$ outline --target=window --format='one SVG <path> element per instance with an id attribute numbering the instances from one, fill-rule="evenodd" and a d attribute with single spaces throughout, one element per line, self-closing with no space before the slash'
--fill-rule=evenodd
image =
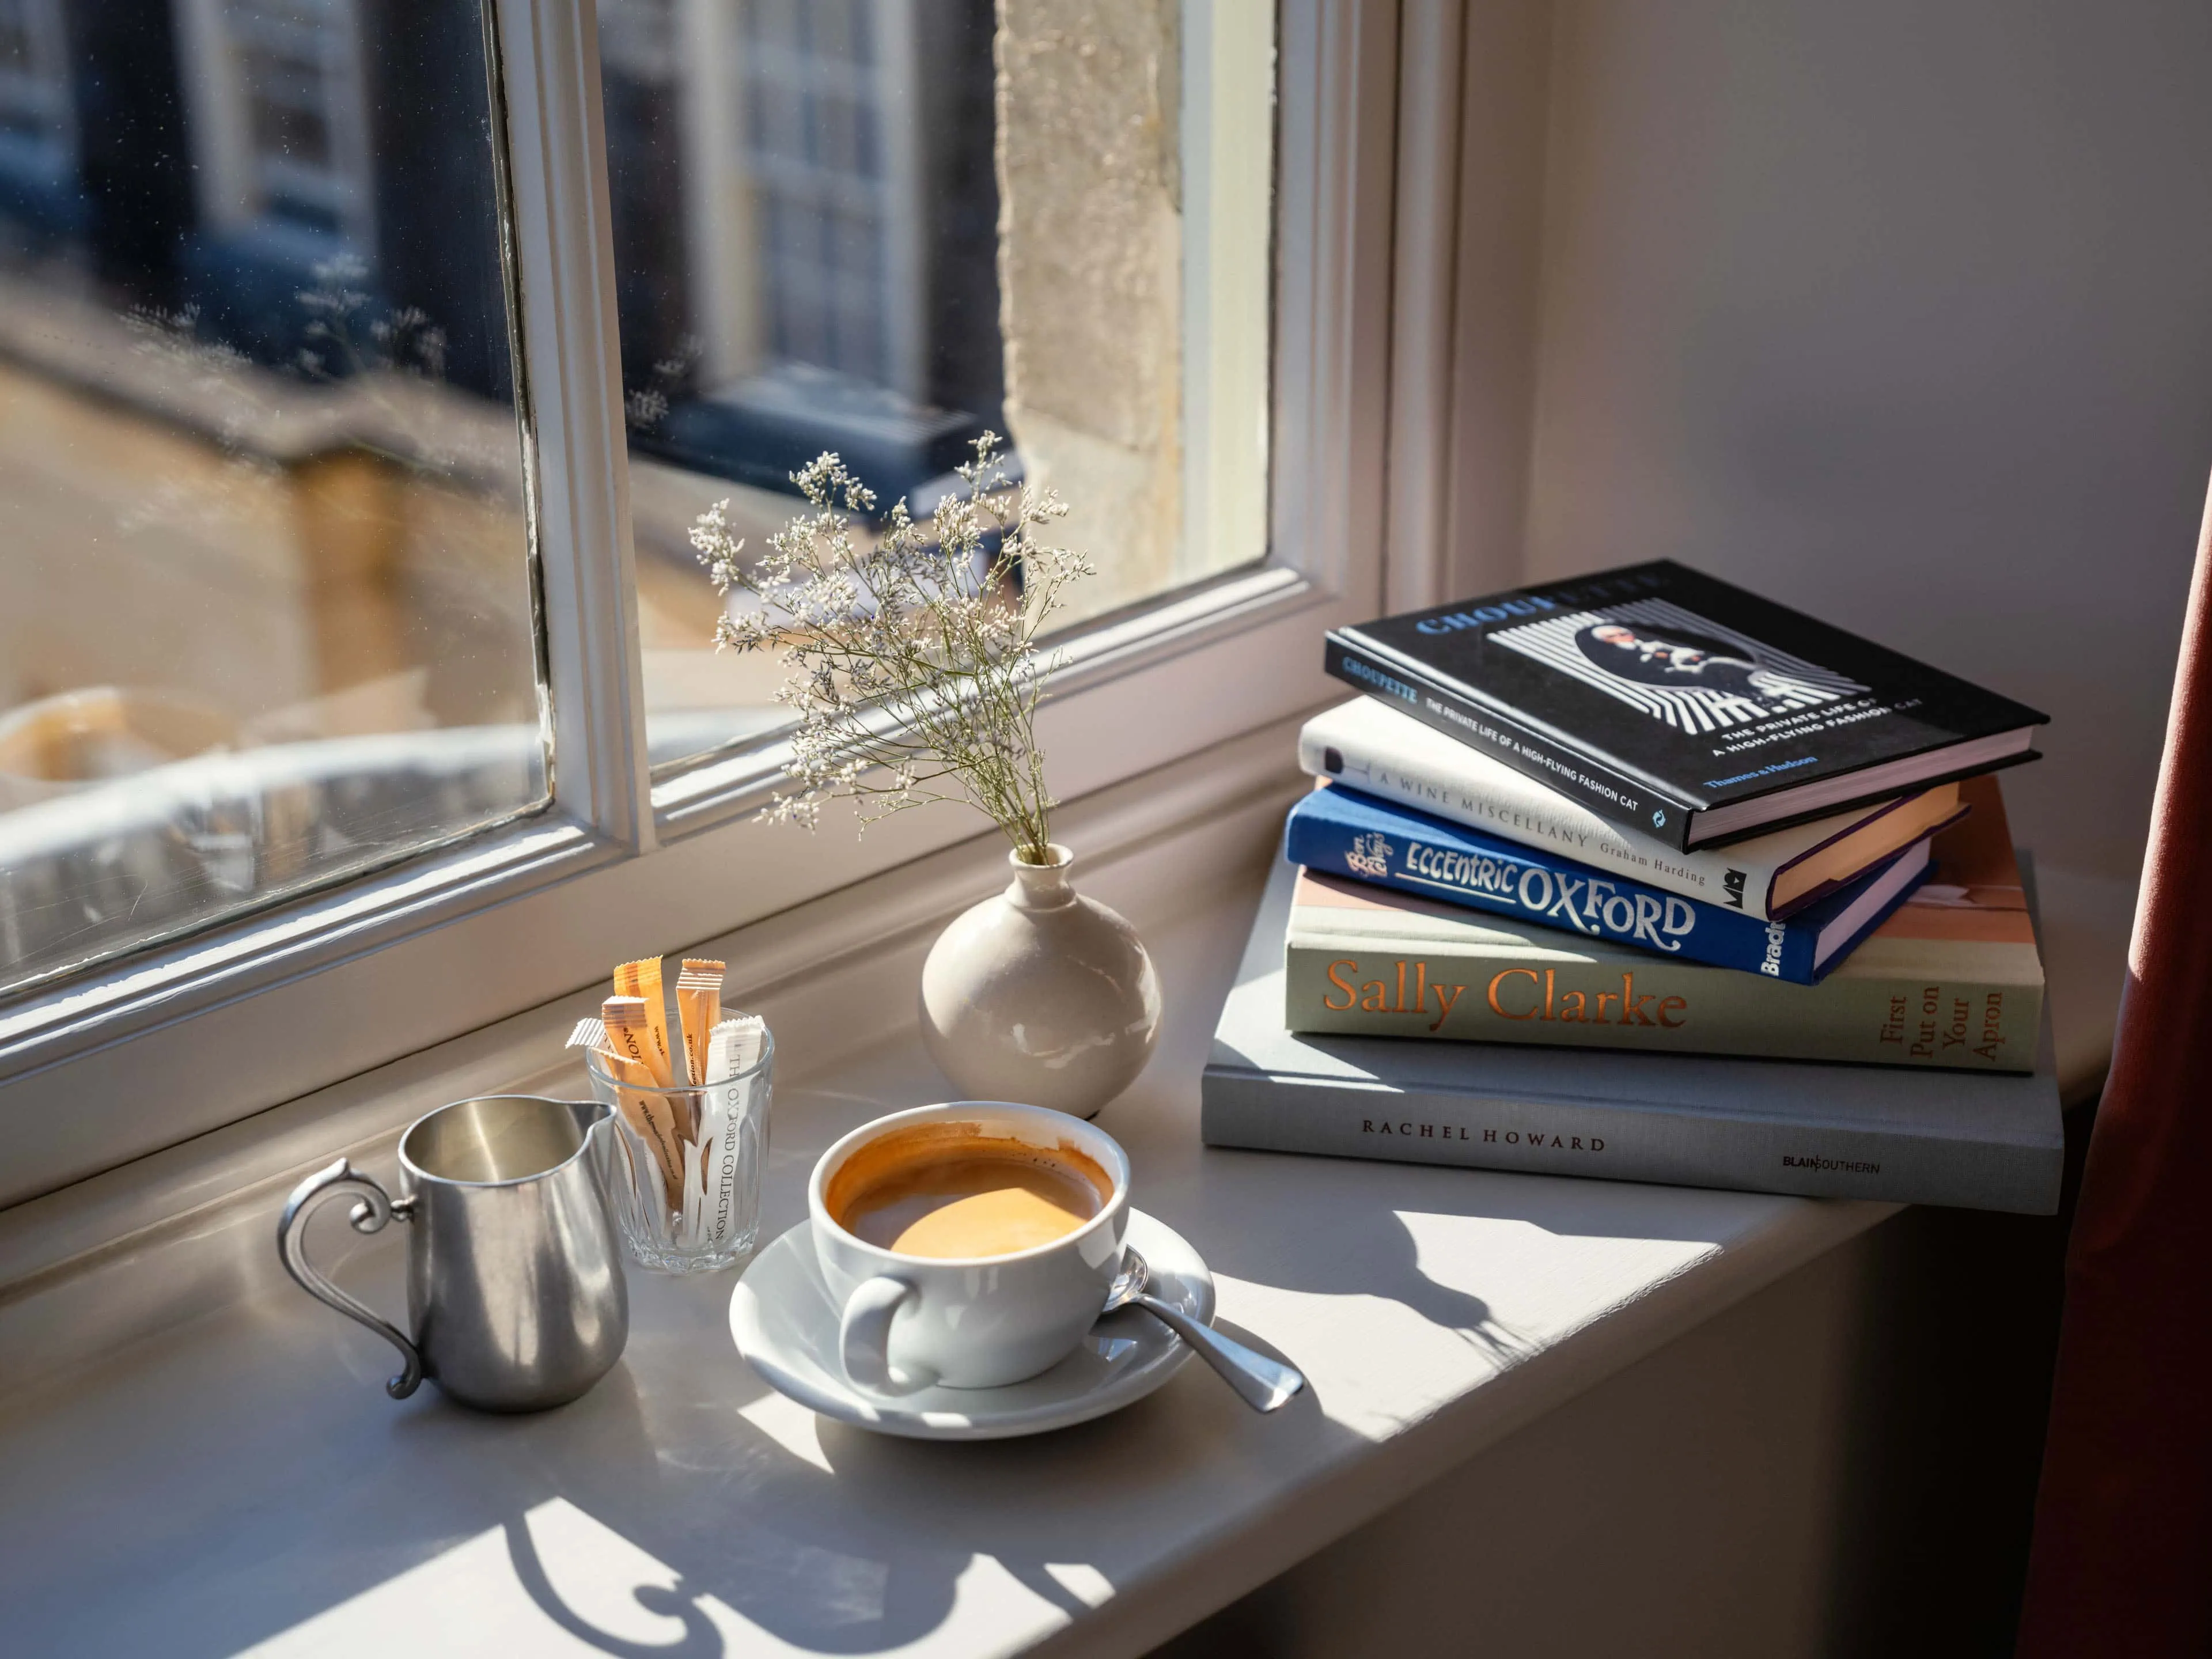
<path id="1" fill-rule="evenodd" d="M 1268 266 L 1273 201 L 1273 18 L 1261 4 L 1207 5 L 1187 40 L 1182 7 L 1156 3 L 1074 10 L 1042 0 L 607 0 L 599 15 L 650 749 L 659 770 L 776 726 L 776 665 L 707 651 L 715 609 L 687 539 L 691 519 L 717 499 L 757 547 L 793 512 L 792 473 L 825 449 L 840 453 L 889 506 L 902 496 L 926 514 L 986 430 L 1009 437 L 1011 471 L 1057 486 L 1077 509 L 1061 529 L 1097 559 L 1101 574 L 1076 592 L 1079 622 L 1261 558 L 1266 550 Z"/>
<path id="2" fill-rule="evenodd" d="M 89 120 L 63 175 L 69 211 L 16 214 L 0 284 L 0 484 L 12 533 L 0 556 L 0 993 L 54 979 L 513 817 L 546 800 L 527 553 L 480 35 L 392 33 L 382 100 L 364 103 L 361 16 L 340 0 L 196 0 L 184 9 L 202 50 L 175 52 L 160 30 L 95 27 L 118 9 L 88 4 L 82 53 L 91 84 L 130 83 L 143 102 L 133 131 Z M 16 0 L 0 24 L 10 62 L 50 71 L 64 48 L 60 11 Z M 379 234 L 367 201 L 375 191 L 442 201 L 437 233 Z M 48 132 L 74 131 L 66 75 L 49 73 L 40 116 Z M 456 44 L 473 58 L 465 75 L 432 66 Z"/>
<path id="3" fill-rule="evenodd" d="M 722 933 L 977 833 L 959 814 L 910 814 L 858 842 L 755 823 L 778 765 L 776 671 L 707 650 L 716 603 L 684 540 L 694 514 L 725 495 L 763 532 L 792 511 L 789 471 L 830 447 L 924 509 L 977 432 L 1007 434 L 1019 466 L 1079 502 L 1066 529 L 1104 568 L 1045 718 L 1054 790 L 1074 799 L 1321 701 L 1316 630 L 1378 602 L 1396 8 L 1376 0 L 501 0 L 483 10 L 454 0 L 0 0 L 0 139 L 37 118 L 67 163 L 43 198 L 0 143 L 0 496 L 19 532 L 0 548 L 0 1205 L 177 1140 L 590 982 L 618 955 Z M 45 104 L 3 77 L 18 64 L 47 66 Z"/>

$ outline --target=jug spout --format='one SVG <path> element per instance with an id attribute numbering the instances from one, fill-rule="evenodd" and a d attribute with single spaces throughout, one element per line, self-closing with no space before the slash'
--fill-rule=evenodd
<path id="1" fill-rule="evenodd" d="M 616 1125 L 617 1108 L 609 1103 L 596 1101 L 568 1103 L 582 1134 L 585 1160 L 610 1204 L 620 1183 L 630 1177 L 629 1152 Z"/>
<path id="2" fill-rule="evenodd" d="M 573 1114 L 590 1155 L 594 1160 L 604 1161 L 609 1155 L 616 1135 L 612 1127 L 616 1113 L 616 1108 L 608 1103 L 593 1100 L 563 1102 Z"/>

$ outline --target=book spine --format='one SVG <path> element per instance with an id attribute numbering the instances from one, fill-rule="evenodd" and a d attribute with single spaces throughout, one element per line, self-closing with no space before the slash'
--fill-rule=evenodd
<path id="1" fill-rule="evenodd" d="M 1286 1078 L 1219 1064 L 1207 1066 L 1201 1085 L 1201 1138 L 1207 1146 L 1389 1160 L 1800 1195 L 1944 1205 L 2039 1214 L 2056 1211 L 2062 1158 L 2054 1148 L 1954 1140 L 1901 1132 L 1834 1128 L 1781 1119 L 1652 1111 L 1568 1102 L 1489 1097 Z"/>
<path id="2" fill-rule="evenodd" d="M 1525 845 L 1560 850 L 1581 863 L 1611 870 L 1658 889 L 1717 905 L 1761 921 L 1767 921 L 1778 868 L 1772 861 L 1744 858 L 1741 844 L 1729 854 L 1704 851 L 1678 854 L 1640 835 L 1624 836 L 1612 823 L 1559 798 L 1551 787 L 1518 772 L 1502 776 L 1487 767 L 1480 781 L 1326 726 L 1324 715 L 1308 724 L 1300 738 L 1300 765 L 1316 777 L 1336 777 L 1363 790 Z M 1331 749 L 1340 763 L 1340 772 L 1328 764 Z"/>
<path id="3" fill-rule="evenodd" d="M 1677 852 L 1686 851 L 1692 812 L 1691 805 L 1656 791 L 1648 783 L 1581 755 L 1521 722 L 1332 633 L 1326 636 L 1326 670 L 1333 676 L 1498 760 L 1586 806 L 1611 823 L 1650 837 Z"/>
<path id="4" fill-rule="evenodd" d="M 1608 952 L 1600 960 L 1509 944 L 1492 949 L 1437 949 L 1419 941 L 1311 939 L 1293 925 L 1285 955 L 1287 1028 L 1293 1032 L 1499 1042 L 1837 1061 L 2002 1073 L 2031 1073 L 2042 1000 L 2040 984 L 1894 979 L 1844 972 L 1809 988 L 1723 969 Z"/>
<path id="5" fill-rule="evenodd" d="M 1784 922 L 1767 923 L 1631 882 L 1532 848 L 1486 849 L 1473 836 L 1455 846 L 1421 838 L 1422 826 L 1407 820 L 1399 834 L 1366 834 L 1327 811 L 1331 790 L 1307 796 L 1289 817 L 1285 852 L 1289 860 L 1315 871 L 1488 911 L 1652 952 L 1656 956 L 1809 984 L 1815 979 L 1814 930 Z"/>

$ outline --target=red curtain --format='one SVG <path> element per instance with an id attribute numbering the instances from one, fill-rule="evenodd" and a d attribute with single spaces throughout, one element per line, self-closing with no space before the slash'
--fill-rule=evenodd
<path id="1" fill-rule="evenodd" d="M 2069 1254 L 2065 1310 L 2020 1641 L 2021 1659 L 2177 1659 L 2212 1656 L 2212 505 L 2196 563 L 2111 1070 L 2094 1129 Z"/>

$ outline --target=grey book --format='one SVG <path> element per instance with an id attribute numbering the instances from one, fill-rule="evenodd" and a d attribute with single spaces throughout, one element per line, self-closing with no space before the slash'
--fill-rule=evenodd
<path id="1" fill-rule="evenodd" d="M 1284 941 L 1297 867 L 1285 861 L 1275 869 L 1219 1023 L 1202 1082 L 1201 1135 L 1206 1145 L 1827 1197 L 1849 1197 L 2036 1213 L 2057 1209 L 2063 1145 L 2049 1018 L 2043 1018 L 2035 1071 L 2027 1076 L 1905 1071 L 1874 1066 L 1395 1038 L 1295 1035 L 1285 1029 Z"/>

